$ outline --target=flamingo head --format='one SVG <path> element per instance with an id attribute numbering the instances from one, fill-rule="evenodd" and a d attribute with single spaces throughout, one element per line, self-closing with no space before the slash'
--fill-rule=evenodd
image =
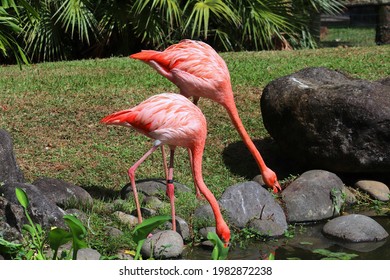
<path id="1" fill-rule="evenodd" d="M 227 247 L 229 246 L 230 236 L 230 231 L 226 223 L 222 220 L 221 222 L 217 223 L 216 228 L 216 232 L 217 234 L 221 239 L 224 243 L 224 246 Z"/>
<path id="2" fill-rule="evenodd" d="M 262 177 L 264 182 L 268 187 L 272 188 L 274 193 L 278 193 L 279 192 L 282 190 L 277 178 L 275 172 L 268 168 L 262 172 Z"/>

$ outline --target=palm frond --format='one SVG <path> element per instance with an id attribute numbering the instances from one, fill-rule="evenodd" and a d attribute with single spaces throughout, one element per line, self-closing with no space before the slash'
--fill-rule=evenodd
<path id="1" fill-rule="evenodd" d="M 276 37 L 282 38 L 283 34 L 289 33 L 293 30 L 293 26 L 289 20 L 288 14 L 290 13 L 289 5 L 285 2 L 280 2 L 265 0 L 258 0 L 254 1 L 242 1 L 239 7 L 240 15 L 243 21 L 240 41 L 244 48 L 258 50 L 272 48 L 273 42 L 273 38 Z"/>
<path id="2" fill-rule="evenodd" d="M 201 1 L 188 1 L 184 8 L 184 14 L 188 10 L 192 10 L 188 17 L 183 31 L 186 32 L 188 28 L 191 28 L 191 37 L 203 35 L 205 40 L 207 38 L 210 27 L 210 19 L 216 22 L 217 25 L 222 24 L 222 25 L 226 22 L 232 25 L 239 25 L 239 18 L 232 8 L 230 1 L 214 0 L 203 0 Z"/>
<path id="3" fill-rule="evenodd" d="M 80 39 L 83 43 L 84 39 L 89 45 L 90 41 L 89 35 L 90 31 L 95 37 L 97 34 L 96 29 L 97 23 L 95 18 L 91 10 L 87 6 L 87 1 L 79 0 L 65 0 L 53 16 L 57 19 L 55 23 L 60 23 L 65 28 L 65 32 L 69 32 L 69 28 L 72 39 L 77 30 Z"/>
<path id="4" fill-rule="evenodd" d="M 180 1 L 174 0 L 136 0 L 133 7 L 136 14 L 141 14 L 145 11 L 152 13 L 156 11 L 163 15 L 163 20 L 167 22 L 171 29 L 176 25 L 180 25 L 182 21 L 182 12 L 180 6 Z"/>
<path id="5" fill-rule="evenodd" d="M 9 14 L 3 7 L 0 7 L 0 54 L 4 57 L 8 57 L 11 51 L 16 61 L 20 66 L 22 63 L 29 64 L 28 60 L 22 48 L 17 41 L 16 38 L 20 33 L 22 29 L 21 28 L 17 19 Z"/>
<path id="6" fill-rule="evenodd" d="M 26 50 L 29 54 L 31 58 L 39 62 L 44 61 L 62 60 L 67 58 L 64 41 L 65 37 L 60 25 L 56 24 L 56 20 L 53 16 L 56 10 L 56 6 L 50 1 L 41 1 L 38 8 L 39 14 L 39 18 L 35 18 L 31 20 L 26 16 L 24 17 L 23 28 L 23 33 L 26 46 Z"/>

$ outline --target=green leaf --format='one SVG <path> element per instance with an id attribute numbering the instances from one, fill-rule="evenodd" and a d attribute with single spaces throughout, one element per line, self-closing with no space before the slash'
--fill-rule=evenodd
<path id="1" fill-rule="evenodd" d="M 207 236 L 208 239 L 214 244 L 214 248 L 212 252 L 212 259 L 215 260 L 223 260 L 227 258 L 229 247 L 225 247 L 225 245 L 221 240 L 217 234 L 213 232 L 209 232 Z"/>
<path id="2" fill-rule="evenodd" d="M 16 196 L 19 202 L 22 206 L 23 208 L 27 209 L 28 205 L 29 205 L 29 201 L 26 193 L 23 189 L 19 188 L 16 188 L 15 191 Z"/>
<path id="3" fill-rule="evenodd" d="M 313 250 L 313 254 L 314 253 L 320 254 L 325 257 L 322 259 L 331 260 L 329 259 L 336 260 L 349 260 L 353 258 L 358 257 L 358 255 L 341 252 L 334 252 L 324 249 L 317 249 Z"/>
<path id="4" fill-rule="evenodd" d="M 138 243 L 140 241 L 147 238 L 148 235 L 156 228 L 165 222 L 171 220 L 171 216 L 157 216 L 150 218 L 146 219 L 140 224 L 136 226 L 133 232 L 133 238 L 134 242 Z"/>
<path id="5" fill-rule="evenodd" d="M 53 228 L 49 233 L 48 240 L 49 238 L 49 244 L 52 249 L 56 251 L 57 251 L 60 246 L 65 244 L 71 240 L 72 240 L 72 233 L 60 228 Z"/>
<path id="6" fill-rule="evenodd" d="M 184 31 L 192 25 L 191 36 L 194 37 L 195 33 L 199 37 L 203 32 L 204 39 L 208 37 L 209 28 L 211 24 L 210 23 L 211 18 L 220 23 L 227 22 L 233 25 L 238 26 L 240 20 L 238 16 L 235 11 L 230 8 L 231 4 L 230 1 L 214 0 L 205 0 L 201 1 L 188 1 L 184 8 L 184 13 L 188 9 L 192 9 L 191 13 L 188 18 L 184 27 Z"/>
<path id="7" fill-rule="evenodd" d="M 88 247 L 87 242 L 83 240 L 85 237 L 87 232 L 85 228 L 80 221 L 75 216 L 71 215 L 64 215 L 63 219 L 64 219 L 65 222 L 69 227 L 71 231 L 73 243 L 73 259 L 76 259 L 78 250 L 83 248 L 87 248 Z"/>
<path id="8" fill-rule="evenodd" d="M 32 236 L 35 236 L 36 232 L 36 230 L 33 226 L 26 224 L 24 224 L 23 227 L 23 229 L 30 233 Z"/>
<path id="9" fill-rule="evenodd" d="M 6 240 L 0 237 L 0 253 L 9 254 L 14 254 L 18 252 L 22 246 L 22 244 L 13 243 Z"/>
<path id="10" fill-rule="evenodd" d="M 313 243 L 311 242 L 303 241 L 299 243 L 302 245 L 313 245 Z"/>

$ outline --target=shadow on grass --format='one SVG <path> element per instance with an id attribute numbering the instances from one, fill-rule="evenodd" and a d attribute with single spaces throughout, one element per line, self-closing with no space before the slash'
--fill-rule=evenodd
<path id="1" fill-rule="evenodd" d="M 267 138 L 262 140 L 254 140 L 254 143 L 262 156 L 267 166 L 273 170 L 277 175 L 279 180 L 282 180 L 286 178 L 290 175 L 296 175 L 302 173 L 305 169 L 298 162 L 284 155 L 272 138 Z M 260 174 L 260 171 L 253 157 L 245 145 L 242 141 L 238 141 L 227 146 L 223 152 L 223 160 L 232 173 L 242 176 L 250 180 L 254 178 L 255 176 Z"/>
<path id="2" fill-rule="evenodd" d="M 90 185 L 88 186 L 82 185 L 84 186 L 80 186 L 89 193 L 94 199 L 107 200 L 115 199 L 120 198 L 120 190 L 109 189 L 102 186 L 94 186 Z"/>

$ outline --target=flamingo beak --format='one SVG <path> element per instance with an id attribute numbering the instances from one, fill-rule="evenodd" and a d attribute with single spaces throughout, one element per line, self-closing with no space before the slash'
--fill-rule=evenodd
<path id="1" fill-rule="evenodd" d="M 281 186 L 279 185 L 278 181 L 276 181 L 273 187 L 273 192 L 276 193 L 283 191 L 282 190 Z"/>

